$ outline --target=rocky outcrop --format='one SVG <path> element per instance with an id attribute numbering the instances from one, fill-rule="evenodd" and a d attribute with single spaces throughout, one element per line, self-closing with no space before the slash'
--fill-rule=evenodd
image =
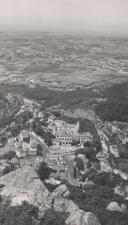
<path id="1" fill-rule="evenodd" d="M 79 209 L 79 207 L 71 200 L 66 199 L 62 198 L 55 198 L 54 200 L 53 209 L 58 212 L 64 213 L 68 213 L 70 215 L 67 218 L 65 222 L 65 224 L 70 225 L 100 225 L 100 223 L 95 215 L 91 212 L 86 212 L 83 210 Z"/>
<path id="2" fill-rule="evenodd" d="M 67 200 L 69 198 L 70 192 L 68 188 L 65 184 L 61 184 L 63 185 L 58 186 L 52 193 L 50 197 L 50 201 L 54 210 L 60 212 L 65 212 L 65 200 Z"/>
<path id="3" fill-rule="evenodd" d="M 65 205 L 65 199 L 61 198 L 54 198 L 52 205 L 53 209 L 58 212 L 65 213 L 66 208 Z"/>
<path id="4" fill-rule="evenodd" d="M 11 172 L 8 174 L 0 178 L 0 184 L 1 184 L 5 185 L 2 190 L 1 193 L 2 197 L 5 199 L 9 197 L 12 206 L 19 205 L 20 205 L 25 201 L 32 205 L 39 207 L 43 207 L 45 208 L 49 207 L 48 201 L 47 201 L 49 194 L 48 190 L 40 180 L 37 174 L 32 167 L 28 166 L 23 168 L 18 169 L 15 171 Z"/>
<path id="5" fill-rule="evenodd" d="M 124 204 L 121 205 L 121 208 L 117 202 L 113 201 L 114 202 L 109 203 L 106 209 L 109 211 L 123 212 L 126 212 L 127 210 L 126 205 Z"/>
<path id="6" fill-rule="evenodd" d="M 55 178 L 51 178 L 49 179 L 45 179 L 45 183 L 47 184 L 56 185 L 60 185 L 61 183 L 61 181 L 59 180 L 53 179 Z"/>
<path id="7" fill-rule="evenodd" d="M 52 192 L 52 195 L 51 193 L 52 198 L 68 198 L 70 194 L 70 192 L 68 188 L 65 184 L 63 184 L 59 186 Z"/>
<path id="8" fill-rule="evenodd" d="M 70 214 L 70 215 L 65 222 L 68 225 L 100 225 L 100 223 L 95 215 L 91 212 L 84 212 L 84 211 L 79 209 L 79 210 L 74 211 L 74 213 Z"/>
<path id="9" fill-rule="evenodd" d="M 73 224 L 78 225 L 100 225 L 100 223 L 95 215 L 91 212 L 86 212 L 83 210 L 79 209 L 79 207 L 71 200 L 65 200 L 65 212 L 69 213 L 70 214 L 68 218 L 67 218 L 65 222 L 66 222 L 67 225 L 75 225 Z"/>
<path id="10" fill-rule="evenodd" d="M 46 219 L 46 214 L 51 210 L 56 213 L 60 213 L 60 215 L 66 215 L 65 220 L 65 224 L 70 225 L 100 225 L 100 223 L 94 214 L 90 212 L 86 212 L 83 210 L 79 209 L 79 208 L 73 201 L 69 199 L 70 195 L 70 192 L 68 188 L 65 184 L 63 184 L 59 186 L 50 194 L 46 187 L 45 186 L 41 181 L 38 176 L 33 167 L 29 166 L 26 166 L 9 173 L 1 177 L 0 178 L 0 187 L 1 185 L 0 193 L 4 201 L 10 199 L 10 203 L 12 207 L 13 206 L 22 205 L 24 201 L 25 202 L 29 203 L 31 205 L 35 206 L 39 209 L 38 216 L 41 218 Z"/>
<path id="11" fill-rule="evenodd" d="M 121 208 L 123 212 L 127 212 L 127 208 L 125 204 L 121 204 Z"/>

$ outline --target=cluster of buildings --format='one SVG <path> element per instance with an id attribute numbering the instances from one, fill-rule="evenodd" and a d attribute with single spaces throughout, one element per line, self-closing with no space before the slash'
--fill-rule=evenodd
<path id="1" fill-rule="evenodd" d="M 48 150 L 42 139 L 33 132 L 26 130 L 22 130 L 18 137 L 16 139 L 14 144 L 18 158 L 31 157 L 41 156 L 45 158 L 48 151 Z"/>
<path id="2" fill-rule="evenodd" d="M 88 132 L 84 133 L 79 133 L 79 130 L 80 126 L 79 121 L 75 124 L 71 124 L 64 122 L 66 121 L 61 120 L 57 120 L 55 116 L 51 115 L 48 119 L 48 129 L 54 134 L 55 138 L 54 140 L 53 138 L 53 146 L 64 147 L 70 147 L 76 143 L 78 143 L 82 146 L 85 144 L 83 143 L 90 142 L 90 144 L 93 140 L 93 136 Z"/>

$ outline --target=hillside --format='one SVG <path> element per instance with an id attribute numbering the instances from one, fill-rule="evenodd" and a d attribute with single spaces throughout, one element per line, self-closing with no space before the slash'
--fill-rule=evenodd
<path id="1" fill-rule="evenodd" d="M 9 94 L 5 96 L 2 94 L 0 94 L 0 121 L 1 123 L 7 119 L 8 119 L 18 112 L 22 103 L 22 101 L 20 97 L 15 95 Z"/>
<path id="2" fill-rule="evenodd" d="M 96 108 L 96 112 L 98 115 L 102 120 L 111 121 L 128 122 L 128 82 L 124 82 L 120 84 L 116 84 L 110 87 L 106 88 L 102 91 L 102 96 L 107 100 L 104 102 L 100 102 L 102 103 L 97 104 Z"/>
<path id="3" fill-rule="evenodd" d="M 69 35 L 58 33 L 50 33 L 46 32 L 30 33 L 25 32 L 20 34 L 17 33 L 9 34 L 2 32 L 0 38 L 0 46 L 1 50 L 0 57 L 1 62 L 0 71 L 0 83 L 11 85 L 24 85 L 33 87 L 38 84 L 49 89 L 61 91 L 64 90 L 73 90 L 79 88 L 84 88 L 90 86 L 99 88 L 109 86 L 115 83 L 119 83 L 127 80 L 128 68 L 128 59 L 127 52 L 128 40 L 124 39 L 117 39 L 74 34 L 75 35 Z"/>

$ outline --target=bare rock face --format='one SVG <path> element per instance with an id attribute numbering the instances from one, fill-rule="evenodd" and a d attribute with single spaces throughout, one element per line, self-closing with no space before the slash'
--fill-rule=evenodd
<path id="1" fill-rule="evenodd" d="M 70 214 L 66 221 L 66 224 L 69 225 L 100 225 L 100 223 L 95 215 L 91 212 L 86 212 L 83 210 L 79 209 L 79 207 L 71 200 L 65 200 L 65 207 L 66 211 L 64 211 Z"/>
<path id="2" fill-rule="evenodd" d="M 71 200 L 66 199 L 62 198 L 54 198 L 53 205 L 54 210 L 57 211 L 65 213 L 69 213 L 72 214 L 72 212 L 76 211 L 74 210 L 79 210 L 79 207 Z"/>
<path id="3" fill-rule="evenodd" d="M 59 186 L 52 192 L 52 198 L 68 198 L 70 194 L 70 192 L 68 188 L 65 184 L 63 184 Z"/>
<path id="4" fill-rule="evenodd" d="M 47 199 L 48 199 L 49 193 L 47 189 L 44 185 L 40 180 L 37 174 L 32 167 L 28 166 L 26 166 L 26 167 L 18 169 L 4 176 L 0 177 L 0 184 L 1 184 L 5 185 L 1 192 L 2 197 L 6 199 L 7 198 L 9 197 L 11 200 L 11 205 L 13 206 L 18 205 L 22 205 L 23 201 L 25 201 L 32 205 L 39 207 L 49 207 Z"/>
<path id="5" fill-rule="evenodd" d="M 68 188 L 65 184 L 61 184 L 63 185 L 58 186 L 52 193 L 50 197 L 51 202 L 52 206 L 53 207 L 55 211 L 64 212 L 65 212 L 65 203 L 66 205 L 65 201 L 69 198 L 70 192 Z"/>
<path id="6" fill-rule="evenodd" d="M 65 207 L 65 199 L 61 198 L 55 198 L 53 202 L 53 205 L 52 206 L 55 211 L 59 212 L 64 213 L 66 208 Z"/>
<path id="7" fill-rule="evenodd" d="M 123 212 L 127 212 L 127 208 L 125 204 L 121 204 L 121 208 Z"/>
<path id="8" fill-rule="evenodd" d="M 109 203 L 106 209 L 109 211 L 123 212 L 126 212 L 127 211 L 126 206 L 127 205 L 123 204 L 122 203 L 121 208 L 117 202 L 113 201 L 114 202 Z"/>
<path id="9" fill-rule="evenodd" d="M 71 200 L 65 200 L 65 210 L 66 212 L 71 214 L 78 210 L 80 210 L 78 206 Z"/>
<path id="10" fill-rule="evenodd" d="M 68 225 L 101 225 L 96 216 L 91 212 L 84 212 L 84 211 L 79 209 L 79 210 L 74 211 L 74 213 L 70 214 L 71 215 L 67 218 L 66 223 Z"/>
<path id="11" fill-rule="evenodd" d="M 68 213 L 69 215 L 65 222 L 68 225 L 100 225 L 100 223 L 95 215 L 91 212 L 86 212 L 83 210 L 79 209 L 79 207 L 71 200 L 66 199 L 62 198 L 55 198 L 54 201 L 53 207 L 55 211 L 63 213 Z"/>

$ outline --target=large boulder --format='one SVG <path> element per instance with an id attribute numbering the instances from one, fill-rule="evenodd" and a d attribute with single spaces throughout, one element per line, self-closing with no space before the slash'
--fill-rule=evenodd
<path id="1" fill-rule="evenodd" d="M 70 201 L 66 203 L 66 212 L 70 213 L 69 217 L 66 219 L 65 223 L 68 225 L 100 225 L 100 223 L 95 215 L 91 212 L 86 212 L 83 210 L 79 209 L 77 205 L 70 200 Z"/>
<path id="2" fill-rule="evenodd" d="M 65 184 L 61 184 L 63 185 L 58 186 L 52 193 L 51 197 L 54 198 L 68 198 L 70 194 L 70 192 L 68 188 Z"/>
<path id="3" fill-rule="evenodd" d="M 79 210 L 79 207 L 71 200 L 66 199 L 62 198 L 54 198 L 53 205 L 52 205 L 54 210 L 57 211 L 65 213 L 70 213 L 71 215 L 73 211 L 74 214 L 74 211 Z"/>
<path id="4" fill-rule="evenodd" d="M 125 203 L 121 204 L 121 208 L 123 212 L 127 212 L 127 208 L 125 204 L 123 204 Z"/>
<path id="5" fill-rule="evenodd" d="M 48 206 L 48 201 L 47 201 L 49 194 L 48 190 L 40 180 L 37 174 L 32 167 L 28 166 L 21 168 L 7 174 L 7 175 L 0 177 L 0 184 L 1 184 L 5 185 L 2 190 L 1 193 L 2 197 L 5 199 L 9 198 L 11 201 L 11 206 L 20 205 L 25 201 L 32 205 L 39 207 L 44 207 Z"/>
<path id="6" fill-rule="evenodd" d="M 59 186 L 51 193 L 53 194 L 51 194 L 49 199 L 51 203 L 53 208 L 54 208 L 55 211 L 64 212 L 65 212 L 65 203 L 66 205 L 65 200 L 67 200 L 69 198 L 70 192 L 68 188 L 65 184 L 63 184 Z"/>
<path id="7" fill-rule="evenodd" d="M 101 225 L 96 216 L 91 212 L 84 212 L 83 210 L 79 210 L 75 212 L 69 216 L 65 222 L 67 225 Z"/>
<path id="8" fill-rule="evenodd" d="M 68 225 L 100 225 L 100 223 L 95 215 L 91 212 L 86 212 L 83 210 L 79 209 L 79 207 L 71 200 L 66 199 L 62 198 L 55 198 L 54 200 L 53 209 L 58 212 L 64 213 L 68 213 L 69 215 L 65 222 Z"/>
<path id="9" fill-rule="evenodd" d="M 109 203 L 106 209 L 109 211 L 123 212 L 126 212 L 127 211 L 126 206 L 127 205 L 123 204 L 122 203 L 121 208 L 117 202 L 113 201 L 114 202 Z"/>
<path id="10" fill-rule="evenodd" d="M 61 198 L 55 198 L 52 205 L 53 209 L 58 212 L 65 213 L 65 208 L 66 210 L 65 205 L 65 199 Z"/>
<path id="11" fill-rule="evenodd" d="M 55 178 L 51 178 L 49 179 L 45 179 L 45 184 L 58 185 L 62 184 L 61 183 L 61 181 L 59 180 L 53 179 Z"/>

